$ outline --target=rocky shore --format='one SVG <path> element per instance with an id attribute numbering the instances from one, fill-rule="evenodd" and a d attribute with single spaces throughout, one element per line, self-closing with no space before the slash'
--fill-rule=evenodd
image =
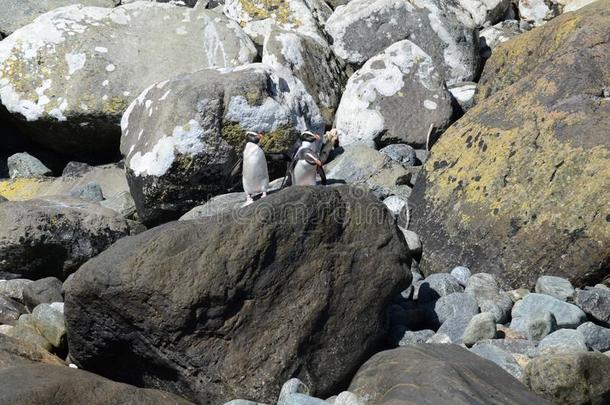
<path id="1" fill-rule="evenodd" d="M 173 1 L 93 0 L 3 0 L 0 18 L 0 404 L 392 405 L 397 404 L 608 404 L 610 398 L 610 0 L 203 0 Z M 248 131 L 255 135 L 265 157 L 269 188 L 252 203 L 234 172 L 242 161 Z M 292 146 L 307 132 L 316 137 L 311 146 L 320 176 L 318 185 L 282 187 Z"/>

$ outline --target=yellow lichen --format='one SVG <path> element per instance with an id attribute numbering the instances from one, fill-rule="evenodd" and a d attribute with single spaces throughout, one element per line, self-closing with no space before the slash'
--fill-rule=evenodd
<path id="1" fill-rule="evenodd" d="M 17 201 L 35 198 L 39 195 L 41 189 L 42 189 L 48 184 L 49 180 L 32 178 L 18 178 L 20 179 L 4 180 L 0 180 L 0 195 L 1 195 L 9 200 L 17 200 Z"/>
<path id="2" fill-rule="evenodd" d="M 289 24 L 295 26 L 300 26 L 301 22 L 294 16 L 287 0 L 239 0 L 242 10 L 249 15 L 252 19 L 259 20 L 268 18 L 272 18 L 277 22 L 281 24 Z"/>

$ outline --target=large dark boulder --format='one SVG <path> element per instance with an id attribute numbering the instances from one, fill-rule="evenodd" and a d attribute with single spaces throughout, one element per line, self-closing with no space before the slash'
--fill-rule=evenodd
<path id="1" fill-rule="evenodd" d="M 363 398 L 367 398 L 367 405 L 414 404 L 424 403 L 429 404 L 487 404 L 491 403 L 516 404 L 534 403 L 539 404 L 547 404 L 545 400 L 531 393 L 516 379 L 492 362 L 476 355 L 457 345 L 435 344 L 416 344 L 378 353 L 366 362 L 360 369 L 352 381 L 349 390 Z"/>
<path id="2" fill-rule="evenodd" d="M 386 308 L 394 296 L 408 286 L 410 279 L 408 249 L 389 212 L 371 195 L 346 185 L 331 188 L 291 187 L 245 208 L 208 218 L 170 223 L 119 241 L 112 247 L 83 265 L 65 285 L 65 309 L 71 358 L 84 368 L 114 379 L 147 387 L 161 388 L 205 404 L 217 404 L 235 398 L 272 402 L 277 396 L 284 381 L 296 376 L 323 397 L 343 385 L 368 356 L 381 348 L 388 331 Z"/>
<path id="3" fill-rule="evenodd" d="M 79 405 L 83 404 L 94 405 L 119 404 L 156 404 L 163 405 L 177 404 L 184 405 L 192 403 L 175 395 L 157 390 L 139 388 L 122 383 L 118 383 L 82 370 L 77 370 L 64 366 L 57 366 L 45 364 L 31 364 L 0 370 L 0 404 L 56 405 Z"/>
<path id="4" fill-rule="evenodd" d="M 37 279 L 49 276 L 54 276 L 62 279 L 75 270 L 83 263 L 108 247 L 116 240 L 130 233 L 130 224 L 116 212 L 76 198 L 60 197 L 44 197 L 39 199 L 24 201 L 10 201 L 0 204 L 0 278 L 13 278 L 24 277 L 30 279 Z"/>
<path id="5" fill-rule="evenodd" d="M 446 131 L 435 145 L 410 199 L 413 206 L 413 230 L 421 236 L 424 248 L 421 267 L 425 273 L 445 272 L 457 265 L 466 265 L 474 271 L 498 274 L 503 284 L 515 287 L 532 286 L 541 274 L 563 276 L 577 286 L 599 282 L 610 275 L 610 219 L 607 192 L 610 188 L 610 103 L 606 92 L 610 77 L 610 1 L 602 0 L 573 13 L 567 13 L 496 48 L 486 65 L 479 84 L 477 105 Z"/>

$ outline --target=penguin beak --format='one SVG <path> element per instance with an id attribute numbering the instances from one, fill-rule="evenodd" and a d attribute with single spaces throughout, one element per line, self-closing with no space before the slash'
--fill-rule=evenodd
<path id="1" fill-rule="evenodd" d="M 317 142 L 318 141 L 321 139 L 320 135 L 316 134 L 314 134 L 314 136 Z"/>
<path id="2" fill-rule="evenodd" d="M 322 167 L 322 163 L 318 158 L 316 161 L 315 159 L 315 163 L 318 167 Z"/>
<path id="3" fill-rule="evenodd" d="M 264 133 L 259 133 L 258 135 L 258 139 L 259 141 L 263 139 L 264 135 Z"/>

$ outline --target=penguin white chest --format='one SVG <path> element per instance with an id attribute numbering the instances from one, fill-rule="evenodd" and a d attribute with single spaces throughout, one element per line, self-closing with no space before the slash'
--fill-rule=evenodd
<path id="1" fill-rule="evenodd" d="M 267 164 L 264 152 L 259 146 L 251 142 L 248 142 L 243 153 L 242 179 L 244 191 L 249 195 L 253 195 L 261 193 L 267 192 L 269 184 L 269 180 Z"/>
<path id="2" fill-rule="evenodd" d="M 299 160 L 295 166 L 293 172 L 292 184 L 302 186 L 316 185 L 316 167 L 308 163 L 304 160 Z"/>

